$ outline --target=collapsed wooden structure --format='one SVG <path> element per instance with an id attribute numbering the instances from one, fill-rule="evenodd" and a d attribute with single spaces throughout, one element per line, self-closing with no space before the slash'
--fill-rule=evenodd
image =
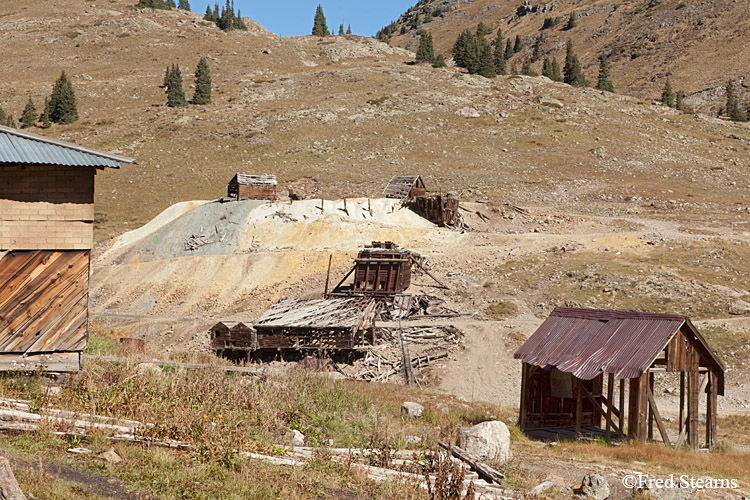
<path id="1" fill-rule="evenodd" d="M 253 353 L 293 351 L 316 351 L 321 352 L 362 350 L 376 344 L 375 325 L 375 318 L 378 306 L 374 300 L 354 297 L 307 300 L 288 299 L 278 302 L 269 309 L 251 326 L 243 322 L 220 322 L 210 330 L 212 347 L 217 354 L 223 356 L 232 353 L 245 353 L 248 357 Z"/>
<path id="2" fill-rule="evenodd" d="M 601 434 L 602 419 L 605 424 L 604 436 L 608 441 L 613 431 L 621 440 L 626 438 L 642 442 L 653 439 L 655 423 L 663 443 L 678 449 L 686 441 L 694 451 L 699 447 L 699 402 L 701 393 L 707 393 L 706 408 L 705 443 L 709 448 L 716 444 L 717 428 L 717 395 L 724 395 L 724 365 L 688 318 L 680 315 L 569 308 L 556 308 L 537 330 L 515 353 L 515 358 L 522 361 L 521 395 L 519 424 L 524 432 L 543 438 L 578 437 L 585 433 Z M 671 440 L 654 398 L 654 373 L 679 374 L 680 400 L 678 437 Z M 615 400 L 615 379 L 619 380 L 619 401 Z M 626 391 L 628 403 L 627 412 L 625 407 Z"/>
<path id="3" fill-rule="evenodd" d="M 417 196 L 424 196 L 426 193 L 426 188 L 421 176 L 393 176 L 384 189 L 383 193 L 387 198 L 404 199 L 408 199 Z"/>
<path id="4" fill-rule="evenodd" d="M 106 168 L 119 168 L 125 163 L 135 163 L 132 159 L 87 148 L 14 129 L 0 126 L 0 369 L 61 371 L 74 371 L 81 368 L 82 354 L 88 343 L 88 296 L 90 261 L 90 251 L 93 245 L 94 199 L 94 179 L 97 171 Z"/>
<path id="5" fill-rule="evenodd" d="M 238 200 L 251 199 L 276 200 L 277 180 L 275 175 L 252 175 L 237 173 L 229 182 L 227 188 L 227 197 Z"/>
<path id="6" fill-rule="evenodd" d="M 433 194 L 413 198 L 409 203 L 409 207 L 416 213 L 426 219 L 441 227 L 455 226 L 458 222 L 459 199 L 455 197 L 441 194 Z"/>

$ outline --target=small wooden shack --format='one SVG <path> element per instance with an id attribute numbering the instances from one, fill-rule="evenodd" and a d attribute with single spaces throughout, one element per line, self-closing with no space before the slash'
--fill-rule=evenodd
<path id="1" fill-rule="evenodd" d="M 385 242 L 373 242 L 360 251 L 352 268 L 341 280 L 330 295 L 337 296 L 364 296 L 382 299 L 387 298 L 392 298 L 408 289 L 411 283 L 411 269 L 414 258 L 419 256 L 408 250 L 400 248 L 393 242 L 387 241 Z M 342 285 L 352 274 L 354 277 L 353 284 L 345 286 Z"/>
<path id="2" fill-rule="evenodd" d="M 221 357 L 226 351 L 240 351 L 246 353 L 256 351 L 258 348 L 257 335 L 254 329 L 242 322 L 237 322 L 221 321 L 209 330 L 212 349 Z"/>
<path id="3" fill-rule="evenodd" d="M 227 197 L 237 199 L 235 200 L 252 199 L 271 200 L 276 199 L 277 180 L 275 175 L 252 175 L 237 173 L 230 181 L 227 188 Z"/>
<path id="4" fill-rule="evenodd" d="M 619 439 L 631 439 L 642 442 L 654 439 L 654 423 L 665 445 L 678 448 L 686 441 L 694 451 L 699 445 L 698 423 L 700 395 L 706 393 L 705 445 L 711 447 L 716 443 L 717 423 L 717 395 L 724 395 L 724 365 L 688 318 L 681 315 L 645 313 L 559 307 L 555 309 L 530 338 L 515 352 L 515 358 L 522 361 L 521 395 L 519 424 L 524 431 L 533 436 L 554 439 L 579 436 L 583 434 L 604 435 L 607 440 L 613 431 Z M 656 373 L 673 374 L 680 391 L 678 436 L 670 438 L 654 398 L 654 377 Z M 616 380 L 619 380 L 619 401 L 615 399 Z M 626 391 L 628 404 L 625 409 Z"/>
<path id="5" fill-rule="evenodd" d="M 125 163 L 135 163 L 132 159 L 87 148 L 14 129 L 0 126 L 0 369 L 57 371 L 62 372 L 79 370 L 88 340 L 88 295 L 91 249 L 93 245 L 94 205 L 94 179 L 97 171 L 106 168 L 119 168 Z"/>
<path id="6" fill-rule="evenodd" d="M 425 185 L 421 177 L 422 176 L 393 176 L 385 188 L 383 193 L 387 198 L 404 199 L 412 198 L 418 196 L 424 196 L 426 193 Z"/>

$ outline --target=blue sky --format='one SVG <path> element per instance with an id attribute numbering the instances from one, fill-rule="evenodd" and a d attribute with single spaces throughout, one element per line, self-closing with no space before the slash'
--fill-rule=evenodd
<path id="1" fill-rule="evenodd" d="M 329 29 L 337 33 L 343 17 L 344 26 L 351 24 L 353 34 L 372 36 L 381 28 L 397 18 L 410 7 L 416 4 L 418 0 L 382 0 L 378 1 L 354 0 L 275 0 L 268 1 L 248 0 L 234 0 L 235 9 L 240 8 L 243 17 L 248 17 L 259 23 L 265 28 L 277 34 L 284 36 L 307 35 L 311 33 L 316 8 L 318 4 L 322 5 Z M 190 4 L 193 12 L 204 13 L 209 2 L 212 7 L 216 1 L 192 0 Z M 227 0 L 219 0 L 220 9 Z"/>

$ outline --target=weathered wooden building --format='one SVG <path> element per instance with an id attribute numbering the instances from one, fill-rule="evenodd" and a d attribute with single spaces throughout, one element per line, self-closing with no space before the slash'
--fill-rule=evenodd
<path id="1" fill-rule="evenodd" d="M 97 171 L 106 168 L 119 168 L 125 163 L 135 163 L 132 159 L 87 148 L 14 129 L 0 126 L 0 369 L 63 371 L 79 370 L 82 362 L 82 353 L 88 343 L 88 291 L 94 216 L 94 179 Z"/>
<path id="2" fill-rule="evenodd" d="M 426 193 L 426 188 L 421 176 L 393 176 L 385 188 L 383 193 L 387 198 L 406 199 L 418 196 L 424 196 Z"/>
<path id="3" fill-rule="evenodd" d="M 399 248 L 397 244 L 388 241 L 386 242 L 373 242 L 360 251 L 355 260 L 354 265 L 334 289 L 331 295 L 338 296 L 368 296 L 384 298 L 392 297 L 407 290 L 411 283 L 411 271 L 413 260 L 416 254 L 405 249 Z M 343 286 L 344 282 L 352 275 L 354 276 L 352 285 Z"/>
<path id="4" fill-rule="evenodd" d="M 717 395 L 724 395 L 724 365 L 688 318 L 680 315 L 569 308 L 556 308 L 529 339 L 515 352 L 515 358 L 523 361 L 519 423 L 524 432 L 544 438 L 573 437 L 588 433 L 601 434 L 603 422 L 605 438 L 609 439 L 612 432 L 617 436 L 643 442 L 654 438 L 654 423 L 663 442 L 668 446 L 679 447 L 686 441 L 693 450 L 699 448 L 699 405 L 701 394 L 706 393 L 705 445 L 711 447 L 716 443 L 717 423 Z M 679 424 L 676 437 L 670 438 L 654 397 L 654 376 L 657 372 L 672 378 L 679 387 Z M 619 399 L 615 399 L 617 381 L 619 379 Z M 627 411 L 625 405 L 627 391 Z"/>
<path id="5" fill-rule="evenodd" d="M 227 196 L 238 200 L 249 199 L 261 199 L 272 200 L 276 198 L 277 180 L 275 175 L 250 175 L 237 173 L 230 181 L 227 188 Z"/>
<path id="6" fill-rule="evenodd" d="M 459 199 L 453 196 L 438 194 L 434 194 L 429 196 L 419 196 L 412 199 L 410 203 L 410 208 L 416 213 L 426 219 L 441 227 L 451 226 L 455 225 L 458 220 Z"/>

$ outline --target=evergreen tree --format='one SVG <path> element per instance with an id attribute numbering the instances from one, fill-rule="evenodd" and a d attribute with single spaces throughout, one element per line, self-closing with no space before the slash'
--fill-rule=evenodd
<path id="1" fill-rule="evenodd" d="M 685 94 L 683 90 L 678 90 L 678 91 L 675 96 L 675 108 L 678 110 L 683 111 L 685 110 L 684 103 Z"/>
<path id="2" fill-rule="evenodd" d="M 174 0 L 167 0 L 167 4 L 170 9 L 177 7 L 175 5 L 175 4 Z"/>
<path id="3" fill-rule="evenodd" d="M 572 41 L 568 40 L 566 47 L 566 58 L 565 65 L 563 69 L 563 74 L 564 76 L 563 81 L 573 86 L 587 86 L 588 84 L 583 73 L 579 60 L 573 51 Z"/>
<path id="4" fill-rule="evenodd" d="M 7 116 L 5 112 L 1 106 L 0 109 L 0 125 L 5 125 L 7 120 Z"/>
<path id="5" fill-rule="evenodd" d="M 542 75 L 548 78 L 552 79 L 552 64 L 551 59 L 547 56 L 545 56 L 542 66 Z"/>
<path id="6" fill-rule="evenodd" d="M 8 115 L 6 121 L 5 126 L 12 128 L 17 128 L 17 125 L 12 114 L 10 115 Z"/>
<path id="7" fill-rule="evenodd" d="M 521 70 L 521 74 L 528 76 L 537 76 L 539 75 L 535 72 L 534 72 L 531 66 L 531 61 L 527 58 L 522 66 Z"/>
<path id="8" fill-rule="evenodd" d="M 206 10 L 206 12 L 204 16 L 204 20 L 210 21 L 214 22 L 213 14 L 211 9 L 209 5 L 207 5 Z"/>
<path id="9" fill-rule="evenodd" d="M 516 53 L 521 51 L 523 47 L 522 41 L 521 40 L 520 35 L 516 35 L 515 42 L 513 48 L 513 53 Z"/>
<path id="10" fill-rule="evenodd" d="M 142 8 L 148 8 L 166 10 L 170 10 L 174 5 L 173 0 L 139 0 L 135 7 Z"/>
<path id="11" fill-rule="evenodd" d="M 563 77 L 561 73 L 560 67 L 556 57 L 553 57 L 551 65 L 551 80 L 558 82 L 563 82 Z"/>
<path id="12" fill-rule="evenodd" d="M 241 15 L 241 13 L 240 9 L 237 10 L 237 14 L 235 17 L 235 29 L 246 30 L 247 28 Z"/>
<path id="13" fill-rule="evenodd" d="M 485 22 L 479 21 L 481 22 L 477 25 L 476 32 L 477 37 L 484 36 L 490 33 L 492 31 L 483 23 Z"/>
<path id="14" fill-rule="evenodd" d="M 212 13 L 212 19 L 218 26 L 221 16 L 218 3 L 215 3 L 213 12 Z"/>
<path id="15" fill-rule="evenodd" d="M 435 58 L 433 46 L 433 41 L 431 33 L 423 31 L 420 37 L 420 43 L 416 55 L 416 62 L 419 63 L 424 63 L 424 62 L 432 64 L 434 62 Z"/>
<path id="16" fill-rule="evenodd" d="M 339 28 L 339 29 L 338 35 L 344 35 L 345 32 L 344 27 L 344 23 L 342 22 Z"/>
<path id="17" fill-rule="evenodd" d="M 39 118 L 39 122 L 41 123 L 40 128 L 46 129 L 51 127 L 50 112 L 49 101 L 48 97 L 45 97 L 44 108 L 43 106 L 43 111 Z"/>
<path id="18" fill-rule="evenodd" d="M 470 70 L 476 66 L 476 41 L 473 34 L 469 29 L 465 29 L 459 36 L 456 41 L 452 50 L 452 54 L 456 65 Z"/>
<path id="19" fill-rule="evenodd" d="M 23 111 L 21 118 L 20 117 L 21 128 L 27 128 L 33 126 L 39 117 L 35 106 L 31 97 L 29 99 Z"/>
<path id="20" fill-rule="evenodd" d="M 510 39 L 508 39 L 506 45 L 504 53 L 504 57 L 506 61 L 510 59 L 512 57 L 513 53 L 513 47 L 512 43 Z"/>
<path id="21" fill-rule="evenodd" d="M 235 25 L 233 7 L 229 0 L 227 0 L 225 6 L 221 9 L 221 14 L 216 22 L 217 26 L 224 31 L 228 31 L 234 29 Z"/>
<path id="22" fill-rule="evenodd" d="M 351 29 L 351 25 L 349 24 L 347 27 L 346 33 L 347 35 L 351 35 L 352 33 Z"/>
<path id="23" fill-rule="evenodd" d="M 475 73 L 476 73 L 487 78 L 494 78 L 496 75 L 495 66 L 492 54 L 492 51 L 484 36 L 478 36 L 477 41 L 476 57 L 477 63 Z"/>
<path id="24" fill-rule="evenodd" d="M 182 76 L 178 65 L 176 65 L 170 73 L 169 81 L 167 87 L 167 105 L 170 107 L 187 106 L 187 102 L 184 93 L 182 85 Z"/>
<path id="25" fill-rule="evenodd" d="M 211 103 L 211 83 L 210 70 L 207 61 L 205 57 L 201 57 L 195 71 L 195 90 L 192 102 L 198 105 L 203 105 Z"/>
<path id="26" fill-rule="evenodd" d="M 191 9 L 190 5 L 189 0 L 179 0 L 178 7 L 180 9 L 190 11 Z"/>
<path id="27" fill-rule="evenodd" d="M 312 36 L 329 36 L 330 34 L 327 26 L 325 17 L 323 11 L 322 6 L 319 4 L 317 7 L 315 16 L 314 21 L 314 26 L 312 32 Z"/>
<path id="28" fill-rule="evenodd" d="M 445 59 L 444 58 L 443 54 L 438 54 L 435 58 L 433 64 L 432 63 L 433 68 L 442 68 L 446 67 Z"/>
<path id="29" fill-rule="evenodd" d="M 565 31 L 570 30 L 576 27 L 577 26 L 577 22 L 576 17 L 574 12 L 571 12 L 570 16 L 567 23 L 564 28 Z"/>
<path id="30" fill-rule="evenodd" d="M 499 35 L 496 41 L 494 51 L 494 60 L 495 70 L 496 74 L 504 75 L 507 74 L 506 67 L 506 61 L 504 56 L 504 52 L 502 46 L 502 40 Z"/>
<path id="31" fill-rule="evenodd" d="M 162 88 L 166 89 L 169 83 L 170 75 L 171 77 L 171 72 L 174 68 L 174 64 L 173 63 L 171 69 L 169 65 L 168 64 L 165 70 L 165 74 L 162 83 Z"/>
<path id="32" fill-rule="evenodd" d="M 614 87 L 612 82 L 609 78 L 608 69 L 607 58 L 605 54 L 602 54 L 600 58 L 600 64 L 597 83 L 596 88 L 600 90 L 614 93 Z"/>
<path id="33" fill-rule="evenodd" d="M 665 85 L 662 91 L 661 98 L 661 102 L 665 105 L 671 107 L 675 107 L 674 95 L 669 78 L 666 79 Z"/>
<path id="34" fill-rule="evenodd" d="M 733 81 L 729 80 L 726 85 L 726 93 L 727 97 L 726 106 L 726 115 L 733 121 L 744 122 L 748 119 L 744 109 L 741 108 L 738 97 L 735 90 Z"/>
<path id="35" fill-rule="evenodd" d="M 77 109 L 77 102 L 73 88 L 64 71 L 62 71 L 60 76 L 54 86 L 49 100 L 50 118 L 52 122 L 62 124 L 67 124 L 75 122 L 79 117 Z"/>
<path id="36" fill-rule="evenodd" d="M 533 46 L 533 51 L 531 59 L 531 62 L 535 62 L 540 59 L 541 55 L 541 47 L 544 40 L 544 36 L 541 32 L 537 37 Z"/>

